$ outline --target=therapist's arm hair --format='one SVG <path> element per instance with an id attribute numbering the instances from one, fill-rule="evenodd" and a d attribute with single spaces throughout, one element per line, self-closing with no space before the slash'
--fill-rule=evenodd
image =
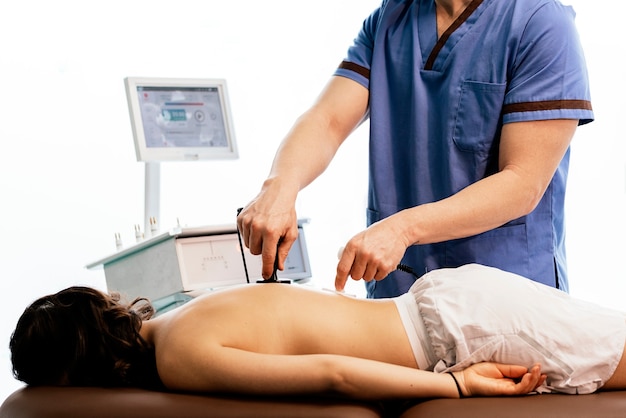
<path id="1" fill-rule="evenodd" d="M 148 300 L 140 298 L 127 305 L 121 304 L 119 294 L 109 295 L 88 287 L 72 287 L 54 294 L 40 298 L 27 307 L 19 319 L 9 343 L 14 377 L 30 385 L 113 386 L 138 386 L 150 388 L 162 387 L 156 371 L 154 349 L 143 340 L 139 333 L 143 321 L 152 317 L 154 310 Z"/>

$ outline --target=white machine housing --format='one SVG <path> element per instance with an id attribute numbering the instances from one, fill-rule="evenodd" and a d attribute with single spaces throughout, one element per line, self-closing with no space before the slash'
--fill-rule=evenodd
<path id="1" fill-rule="evenodd" d="M 253 255 L 244 247 L 242 252 L 236 225 L 222 225 L 191 228 L 178 228 L 158 235 L 88 265 L 89 270 L 103 266 L 108 290 L 120 292 L 125 298 L 131 300 L 137 297 L 145 297 L 154 302 L 171 298 L 178 299 L 184 295 L 228 286 L 252 283 L 262 279 L 261 272 L 261 257 Z M 284 271 L 278 271 L 279 278 L 301 283 L 309 280 L 312 276 L 303 226 L 309 220 L 303 219 L 298 222 L 299 235 L 287 258 Z"/>

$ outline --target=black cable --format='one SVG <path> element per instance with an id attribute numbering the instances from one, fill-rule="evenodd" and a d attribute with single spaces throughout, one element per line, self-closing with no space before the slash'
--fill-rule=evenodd
<path id="1" fill-rule="evenodd" d="M 421 277 L 415 273 L 415 272 L 411 267 L 404 264 L 398 264 L 397 266 L 397 270 L 398 270 L 411 274 L 417 279 L 418 279 Z"/>
<path id="2" fill-rule="evenodd" d="M 242 257 L 243 264 L 246 277 L 246 283 L 250 283 L 245 256 L 244 248 L 240 232 L 237 226 L 236 226 L 240 249 Z M 237 209 L 237 217 L 243 209 L 243 207 Z"/>

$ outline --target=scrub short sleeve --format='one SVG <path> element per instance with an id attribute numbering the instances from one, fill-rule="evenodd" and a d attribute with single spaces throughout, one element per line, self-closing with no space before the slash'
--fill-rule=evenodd
<path id="1" fill-rule="evenodd" d="M 514 60 L 510 83 L 505 99 L 503 118 L 504 123 L 520 121 L 553 119 L 563 118 L 580 120 L 580 125 L 593 120 L 593 113 L 591 108 L 589 86 L 585 60 L 574 20 L 575 14 L 572 8 L 550 0 L 534 11 L 523 30 Z"/>
<path id="2" fill-rule="evenodd" d="M 337 69 L 333 75 L 346 77 L 357 82 L 369 90 L 369 74 L 371 67 L 375 36 L 381 11 L 385 6 L 388 0 L 385 0 L 382 5 L 369 16 L 365 20 L 361 29 L 354 41 L 353 45 L 349 48 L 345 59 Z"/>

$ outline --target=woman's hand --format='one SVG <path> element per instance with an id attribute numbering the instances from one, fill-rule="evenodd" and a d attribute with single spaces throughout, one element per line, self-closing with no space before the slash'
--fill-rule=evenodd
<path id="1" fill-rule="evenodd" d="M 541 373 L 540 365 L 536 364 L 529 369 L 523 366 L 485 362 L 481 362 L 473 365 L 455 374 L 464 396 L 488 396 L 511 395 L 521 395 L 531 392 L 544 383 L 546 379 L 546 375 Z"/>

